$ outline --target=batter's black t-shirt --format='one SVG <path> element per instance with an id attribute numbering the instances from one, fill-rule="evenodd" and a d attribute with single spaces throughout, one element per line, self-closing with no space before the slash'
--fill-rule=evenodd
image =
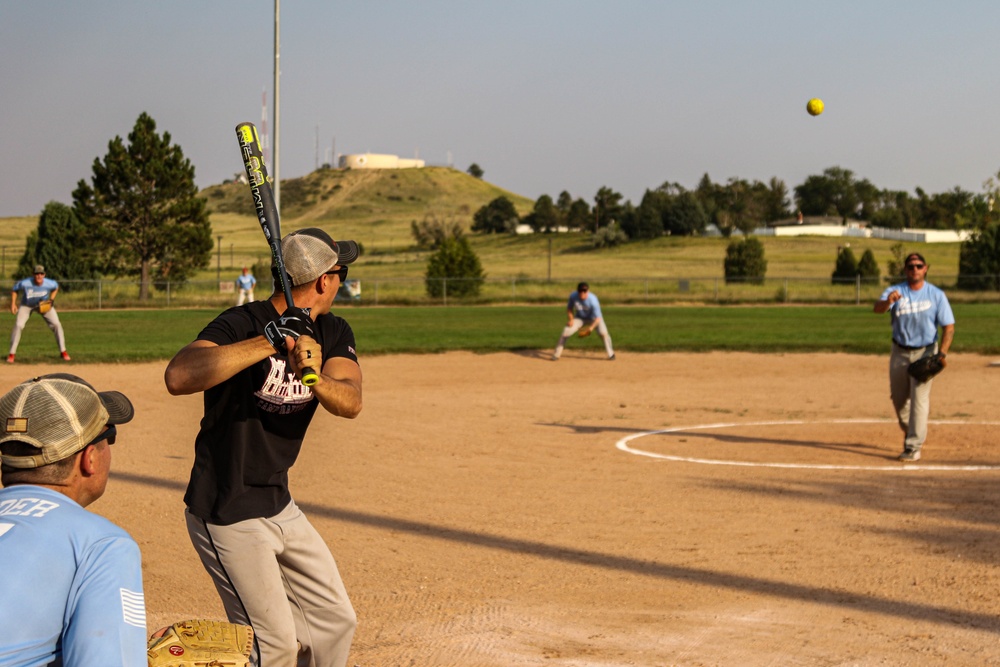
<path id="1" fill-rule="evenodd" d="M 289 503 L 288 470 L 295 462 L 308 426 L 319 403 L 309 388 L 304 386 L 291 370 L 285 356 L 276 353 L 204 392 L 204 414 L 195 445 L 195 459 L 184 501 L 193 515 L 215 524 L 227 525 L 248 519 L 274 516 Z M 227 345 L 262 335 L 265 324 L 280 317 L 272 304 L 265 300 L 231 308 L 217 317 L 199 335 L 197 339 Z M 326 313 L 315 321 L 316 339 L 323 351 L 317 371 L 328 358 L 343 357 L 357 361 L 353 332 L 345 319 Z"/>

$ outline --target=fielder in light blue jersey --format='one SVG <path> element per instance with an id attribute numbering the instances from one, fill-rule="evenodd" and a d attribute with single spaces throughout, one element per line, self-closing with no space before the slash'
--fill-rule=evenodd
<path id="1" fill-rule="evenodd" d="M 64 332 L 53 302 L 59 290 L 59 283 L 46 277 L 44 265 L 35 265 L 33 277 L 16 282 L 12 289 L 10 307 L 11 313 L 16 316 L 15 324 L 11 334 L 11 339 L 7 363 L 14 363 L 17 350 L 23 330 L 32 312 L 38 312 L 45 320 L 47 325 L 55 336 L 62 360 L 71 361 L 67 351 Z M 21 294 L 21 301 L 18 305 L 18 294 Z"/>
<path id="2" fill-rule="evenodd" d="M 63 667 L 146 667 L 146 620 L 139 547 L 128 533 L 106 519 L 83 509 L 104 494 L 118 425 L 130 421 L 134 413 L 130 400 L 118 392 L 96 392 L 87 382 L 70 374 L 54 374 L 27 380 L 0 398 L 0 474 L 4 488 L 0 492 L 0 560 L 5 574 L 0 579 L 0 667 L 59 665 Z"/>
<path id="3" fill-rule="evenodd" d="M 552 357 L 554 361 L 560 358 L 568 338 L 578 331 L 581 337 L 586 336 L 596 330 L 602 338 L 607 356 L 609 360 L 615 360 L 615 355 L 610 334 L 603 317 L 598 297 L 590 291 L 588 283 L 580 282 L 576 291 L 571 293 L 567 303 L 567 324 L 563 330 Z"/>
<path id="4" fill-rule="evenodd" d="M 910 253 L 905 260 L 906 281 L 886 288 L 874 306 L 874 313 L 890 312 L 893 344 L 890 359 L 890 394 L 900 428 L 905 433 L 903 450 L 898 459 L 905 462 L 916 462 L 922 457 L 921 450 L 926 438 L 932 380 L 919 382 L 908 374 L 909 365 L 917 360 L 940 352 L 943 366 L 954 337 L 955 318 L 947 298 L 943 291 L 925 280 L 929 267 L 921 253 Z M 940 343 L 937 335 L 941 328 Z"/>

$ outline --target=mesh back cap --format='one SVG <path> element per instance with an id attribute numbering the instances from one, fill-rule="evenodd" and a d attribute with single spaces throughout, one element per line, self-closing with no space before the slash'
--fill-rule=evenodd
<path id="1" fill-rule="evenodd" d="M 103 431 L 106 425 L 128 423 L 134 416 L 133 406 L 127 397 L 116 391 L 98 392 L 82 378 L 67 373 L 58 373 L 37 377 L 22 383 L 0 398 L 0 443 L 17 440 L 41 449 L 39 454 L 31 456 L 2 456 L 2 463 L 15 468 L 34 468 L 62 460 L 81 450 Z"/>
<path id="2" fill-rule="evenodd" d="M 336 265 L 344 266 L 353 262 L 359 257 L 359 247 L 355 241 L 334 241 L 323 229 L 313 228 L 305 228 L 291 233 L 282 239 L 282 255 L 286 271 L 294 287 L 313 281 Z"/>

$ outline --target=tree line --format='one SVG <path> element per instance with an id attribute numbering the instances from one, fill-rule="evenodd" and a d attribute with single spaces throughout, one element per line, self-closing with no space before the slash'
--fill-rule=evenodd
<path id="1" fill-rule="evenodd" d="M 91 183 L 81 179 L 72 194 L 72 206 L 50 201 L 42 210 L 37 228 L 30 233 L 13 279 L 30 275 L 35 264 L 45 265 L 48 276 L 56 280 L 90 280 L 105 276 L 139 278 L 140 299 L 148 299 L 152 289 L 187 280 L 196 270 L 208 267 L 212 249 L 212 235 L 206 200 L 200 197 L 194 181 L 194 168 L 179 146 L 172 144 L 170 133 L 157 134 L 155 121 L 147 114 L 142 112 L 125 142 L 119 135 L 109 142 L 107 155 L 93 161 Z M 61 288 L 69 292 L 73 285 L 67 284 Z"/>
<path id="2" fill-rule="evenodd" d="M 563 190 L 555 200 L 546 193 L 537 198 L 531 211 L 520 217 L 511 201 L 502 195 L 480 208 L 473 216 L 472 232 L 485 233 L 513 233 L 519 225 L 527 225 L 537 232 L 564 230 L 590 232 L 595 248 L 670 235 L 690 236 L 703 234 L 711 223 L 727 238 L 737 230 L 745 236 L 741 246 L 729 248 L 734 272 L 742 278 L 762 278 L 766 266 L 761 245 L 748 238 L 754 229 L 768 224 L 808 216 L 838 217 L 843 225 L 852 220 L 890 229 L 914 228 L 970 231 L 970 239 L 962 243 L 958 287 L 973 289 L 1000 289 L 1000 173 L 986 180 L 982 193 L 968 192 L 959 188 L 932 195 L 917 187 L 913 195 L 903 191 L 878 188 L 867 179 L 856 177 L 853 171 L 836 166 L 810 176 L 790 192 L 783 180 L 773 177 L 767 182 L 734 178 L 717 184 L 706 172 L 693 190 L 669 181 L 654 189 L 647 189 L 638 205 L 624 199 L 621 193 L 603 185 L 594 196 L 592 204 Z M 866 280 L 871 278 L 874 258 L 844 257 L 835 272 L 835 279 L 845 279 L 851 267 Z"/>

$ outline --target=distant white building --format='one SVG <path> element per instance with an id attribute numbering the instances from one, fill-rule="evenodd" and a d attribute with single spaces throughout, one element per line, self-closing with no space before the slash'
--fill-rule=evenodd
<path id="1" fill-rule="evenodd" d="M 365 154 L 354 154 L 340 155 L 338 163 L 339 168 L 364 169 L 393 169 L 420 168 L 425 166 L 425 160 L 401 158 L 397 155 L 364 153 Z"/>

